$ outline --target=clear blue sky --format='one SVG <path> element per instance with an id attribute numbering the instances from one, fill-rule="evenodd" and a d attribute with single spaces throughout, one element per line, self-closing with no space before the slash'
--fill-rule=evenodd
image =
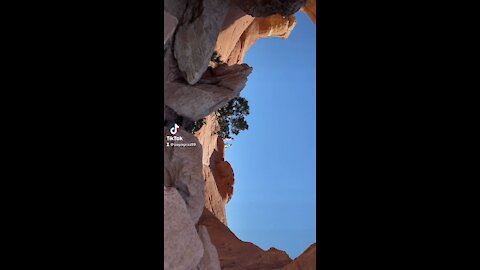
<path id="1" fill-rule="evenodd" d="M 254 71 L 249 77 L 247 85 L 240 95 L 249 101 L 250 113 L 248 117 L 249 129 L 236 136 L 232 147 L 226 150 L 226 160 L 230 162 L 235 173 L 234 195 L 227 207 L 227 218 L 230 229 L 243 241 L 252 242 L 265 250 L 272 247 L 286 251 L 293 260 L 316 241 L 316 65 L 316 27 L 303 12 L 296 13 L 297 25 L 288 39 L 270 38 L 258 40 L 247 53 L 244 62 L 253 67 Z"/>

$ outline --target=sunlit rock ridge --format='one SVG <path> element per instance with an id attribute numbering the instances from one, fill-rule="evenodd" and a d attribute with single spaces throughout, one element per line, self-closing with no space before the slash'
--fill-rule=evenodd
<path id="1" fill-rule="evenodd" d="M 240 240 L 228 227 L 225 207 L 234 194 L 234 170 L 225 157 L 224 140 L 217 135 L 219 125 L 214 112 L 239 95 L 245 86 L 253 69 L 243 61 L 246 52 L 258 39 L 272 37 L 287 39 L 297 23 L 294 14 L 298 11 L 305 12 L 316 25 L 316 0 L 164 0 L 164 94 L 165 98 L 164 139 L 164 269 L 173 270 L 304 270 L 316 269 L 316 244 L 312 244 L 302 255 L 293 260 L 283 251 L 272 248 L 266 251 L 251 243 Z M 175 122 L 180 126 L 175 132 L 176 137 L 189 147 L 171 147 L 171 127 Z M 195 121 L 205 118 L 205 125 L 193 135 L 189 131 Z M 211 57 L 216 51 L 224 63 L 209 68 Z"/>

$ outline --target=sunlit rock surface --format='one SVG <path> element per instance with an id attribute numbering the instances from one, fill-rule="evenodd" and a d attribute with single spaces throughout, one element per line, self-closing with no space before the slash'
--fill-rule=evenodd
<path id="1" fill-rule="evenodd" d="M 231 24 L 220 33 L 215 50 L 221 55 L 222 60 L 230 65 L 242 63 L 245 55 L 248 50 L 258 39 L 272 37 L 276 37 L 285 39 L 288 38 L 296 23 L 296 20 L 294 16 L 290 16 L 286 17 L 278 15 L 274 15 L 263 18 L 254 18 L 248 15 L 243 15 Z M 240 31 L 244 31 L 239 35 L 238 35 Z"/>

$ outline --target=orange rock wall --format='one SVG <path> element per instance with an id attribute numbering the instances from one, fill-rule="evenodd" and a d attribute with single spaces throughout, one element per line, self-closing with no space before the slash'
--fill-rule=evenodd
<path id="1" fill-rule="evenodd" d="M 302 12 L 303 11 L 310 17 L 312 21 L 316 24 L 316 0 L 309 0 L 307 4 L 302 8 Z"/>

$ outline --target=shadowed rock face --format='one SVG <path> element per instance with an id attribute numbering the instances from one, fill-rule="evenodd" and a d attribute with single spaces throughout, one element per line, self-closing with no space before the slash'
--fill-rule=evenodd
<path id="1" fill-rule="evenodd" d="M 195 135 L 199 140 L 204 150 L 203 174 L 205 181 L 205 208 L 207 209 L 224 224 L 227 225 L 226 210 L 226 205 L 230 200 L 233 194 L 234 176 L 233 170 L 230 164 L 224 160 L 224 144 L 223 139 L 219 138 L 215 131 L 218 127 L 218 123 L 214 114 L 207 116 L 206 123 Z"/>
<path id="2" fill-rule="evenodd" d="M 186 6 L 187 8 L 187 2 L 190 0 L 164 0 L 164 11 L 168 12 L 169 13 L 173 16 L 177 18 L 177 20 L 181 21 L 185 12 Z"/>
<path id="3" fill-rule="evenodd" d="M 204 166 L 203 170 L 205 182 L 205 208 L 212 212 L 218 220 L 227 226 L 226 208 L 226 204 L 219 192 L 216 183 L 215 179 L 211 170 L 209 166 Z"/>
<path id="4" fill-rule="evenodd" d="M 313 22 L 314 23 L 316 24 L 316 0 L 309 0 L 306 5 L 302 8 L 302 12 L 303 10 L 310 18 Z"/>
<path id="5" fill-rule="evenodd" d="M 217 251 L 215 247 L 211 242 L 210 237 L 208 231 L 205 226 L 199 226 L 199 234 L 200 238 L 202 241 L 204 249 L 204 255 L 199 264 L 197 268 L 197 270 L 221 270 L 221 268 Z"/>
<path id="6" fill-rule="evenodd" d="M 297 12 L 300 8 L 306 4 L 307 0 L 233 0 L 231 1 L 245 12 L 245 13 L 255 17 L 265 17 L 277 14 L 285 16 L 289 16 Z"/>
<path id="7" fill-rule="evenodd" d="M 204 200 L 204 184 L 202 174 L 202 164 L 201 160 L 202 154 L 202 149 L 200 144 L 196 138 L 191 134 L 185 131 L 180 129 L 176 135 L 182 137 L 184 143 L 196 143 L 197 146 L 193 147 L 164 147 L 164 187 L 175 187 L 184 200 L 193 223 L 197 222 L 202 213 Z M 168 126 L 164 130 L 164 135 L 170 135 Z M 164 138 L 164 145 L 168 144 L 166 138 Z"/>
<path id="8" fill-rule="evenodd" d="M 178 29 L 175 42 L 174 55 L 178 62 L 178 66 L 187 82 L 191 85 L 197 83 L 207 68 L 214 50 L 217 38 L 220 32 L 223 22 L 228 10 L 228 1 L 220 0 L 209 0 L 207 1 L 199 1 L 191 5 L 195 1 L 190 1 L 183 19 L 183 23 Z"/>
<path id="9" fill-rule="evenodd" d="M 202 162 L 204 166 L 210 166 L 210 159 L 212 155 L 217 148 L 217 141 L 218 137 L 217 132 L 219 129 L 219 125 L 214 112 L 205 118 L 205 123 L 200 130 L 195 133 L 195 137 L 198 139 L 202 146 L 203 150 Z"/>
<path id="10" fill-rule="evenodd" d="M 272 248 L 266 251 L 251 243 L 242 241 L 235 236 L 226 225 L 222 223 L 211 213 L 205 209 L 199 223 L 207 228 L 212 242 L 216 246 L 219 257 L 222 270 L 267 270 L 280 269 L 288 264 L 292 261 L 285 252 Z"/>
<path id="11" fill-rule="evenodd" d="M 177 113 L 182 116 L 190 119 L 196 121 L 205 117 L 211 113 L 216 111 L 226 104 L 231 99 L 238 96 L 240 92 L 246 85 L 248 75 L 252 72 L 252 68 L 245 64 L 232 66 L 220 65 L 214 69 L 204 73 L 202 81 L 194 85 L 189 85 L 179 81 L 166 83 L 164 96 L 165 100 L 165 105 L 171 108 Z"/>
<path id="12" fill-rule="evenodd" d="M 164 187 L 164 269 L 175 270 L 181 270 L 192 269 L 198 265 L 204 253 L 202 242 L 195 229 L 194 223 L 191 219 L 184 201 L 178 192 L 173 188 Z"/>
<path id="13" fill-rule="evenodd" d="M 316 266 L 316 244 L 312 244 L 308 249 L 292 262 L 283 268 L 282 270 L 313 270 L 317 269 Z"/>
<path id="14" fill-rule="evenodd" d="M 217 188 L 225 204 L 229 202 L 233 195 L 234 187 L 234 172 L 229 162 L 225 160 L 225 147 L 223 139 L 218 138 L 217 142 L 217 146 L 211 157 L 210 167 L 214 176 Z"/>
<path id="15" fill-rule="evenodd" d="M 173 16 L 167 12 L 164 11 L 164 46 L 173 34 L 175 30 L 178 23 L 178 20 Z"/>

